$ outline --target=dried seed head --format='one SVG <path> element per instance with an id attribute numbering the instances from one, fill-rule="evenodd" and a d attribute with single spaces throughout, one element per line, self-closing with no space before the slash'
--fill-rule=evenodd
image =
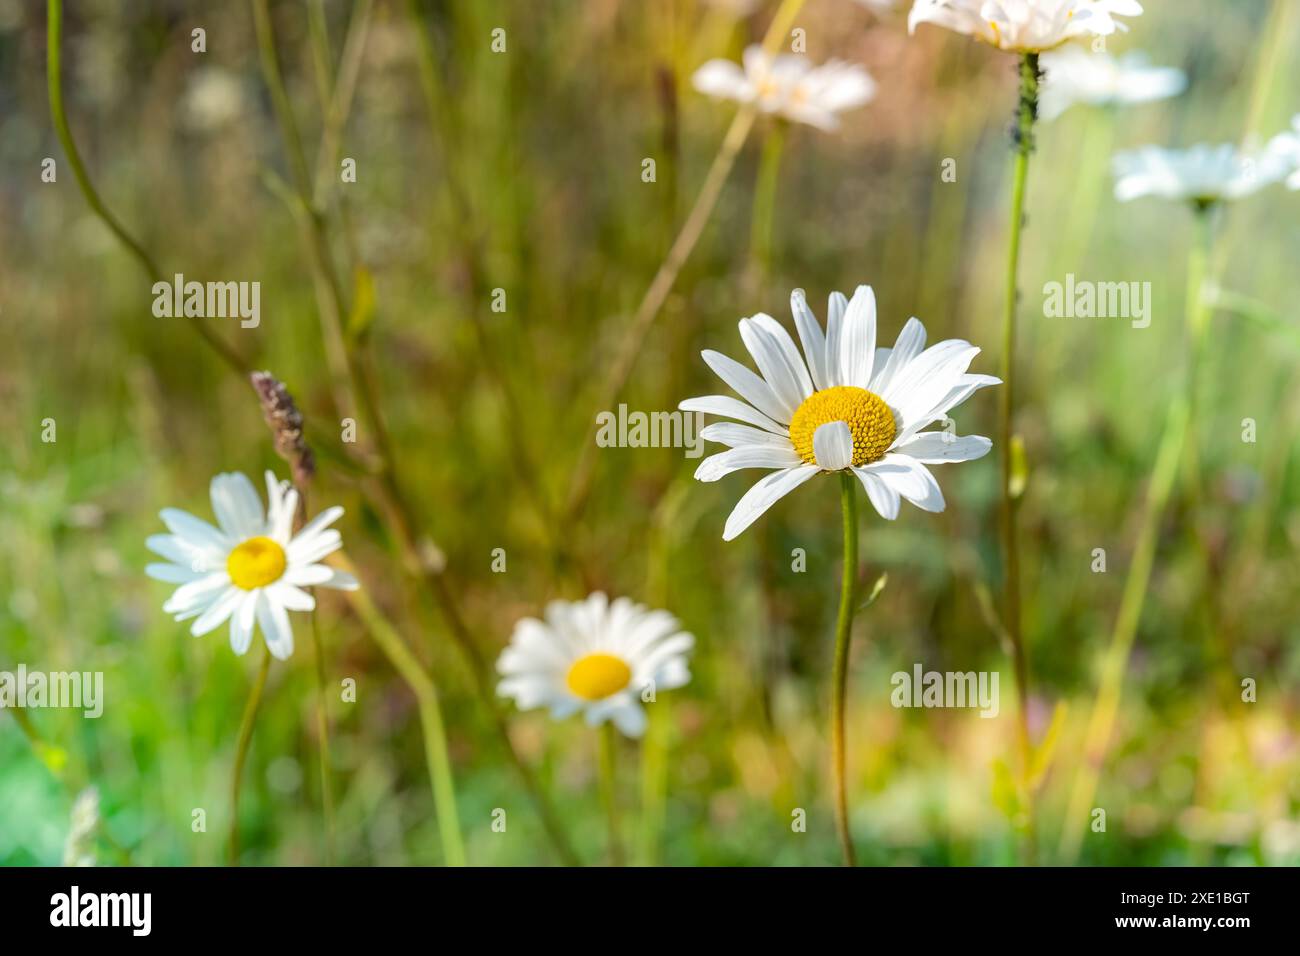
<path id="1" fill-rule="evenodd" d="M 315 471 L 314 457 L 304 437 L 304 420 L 287 388 L 268 371 L 252 372 L 249 378 L 258 395 L 266 421 L 272 432 L 276 452 L 290 464 L 294 484 L 301 488 L 311 479 Z"/>

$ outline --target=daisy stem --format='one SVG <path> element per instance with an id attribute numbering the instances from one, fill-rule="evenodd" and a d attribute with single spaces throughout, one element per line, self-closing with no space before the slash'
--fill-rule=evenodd
<path id="1" fill-rule="evenodd" d="M 236 867 L 239 863 L 239 800 L 244 766 L 272 659 L 269 648 L 263 643 L 259 669 L 243 713 L 238 734 L 235 758 L 232 773 L 229 849 L 229 864 Z"/>
<path id="2" fill-rule="evenodd" d="M 450 866 L 465 866 L 466 858 L 458 817 L 453 774 L 439 697 L 434 681 L 418 661 L 396 629 L 370 598 L 366 587 L 347 592 L 347 596 L 372 637 L 416 696 L 424 743 L 426 761 L 445 861 Z M 332 563 L 353 573 L 355 569 L 340 555 L 336 554 Z"/>
<path id="3" fill-rule="evenodd" d="M 751 221 L 751 249 L 752 265 L 757 275 L 766 280 L 770 274 L 775 201 L 786 130 L 786 124 L 779 119 L 772 122 L 764 137 L 756 182 Z"/>
<path id="4" fill-rule="evenodd" d="M 617 797 L 617 741 L 615 729 L 612 723 L 607 721 L 599 729 L 599 767 L 601 796 L 606 812 L 608 827 L 608 846 L 610 863 L 614 866 L 621 866 L 625 864 Z"/>
<path id="5" fill-rule="evenodd" d="M 999 423 L 1001 479 L 1000 533 L 1003 557 L 1003 622 L 1011 648 L 1018 700 L 1017 727 L 1022 789 L 1025 802 L 1028 862 L 1032 863 L 1036 854 L 1033 794 L 1029 792 L 1028 781 L 1032 747 L 1028 726 L 1028 668 L 1022 631 L 1021 612 L 1020 559 L 1018 533 L 1019 482 L 1013 473 L 1015 458 L 1013 450 L 1019 439 L 1014 433 L 1016 316 L 1018 301 L 1018 273 L 1029 157 L 1033 149 L 1033 125 L 1036 119 L 1039 76 L 1038 53 L 1027 53 L 1021 56 L 1019 101 L 1015 131 L 1015 159 L 1002 336 Z"/>
<path id="6" fill-rule="evenodd" d="M 323 643 L 320 636 L 319 623 L 316 611 L 312 610 L 309 614 L 317 683 L 316 719 L 319 744 L 319 765 L 322 807 L 325 825 L 325 852 L 327 864 L 333 864 L 335 831 L 334 806 L 331 779 L 331 767 L 329 725 L 327 702 L 327 677 Z"/>
<path id="7" fill-rule="evenodd" d="M 606 409 L 614 407 L 641 352 L 644 339 L 706 226 L 737 157 L 757 118 L 754 104 L 742 104 L 726 133 L 693 206 L 624 332 L 599 393 L 595 408 Z M 580 515 L 590 489 L 593 476 L 595 443 L 593 426 L 572 476 L 564 513 L 570 523 Z M 805 0 L 782 0 L 764 37 L 763 49 L 771 55 L 788 36 L 789 31 Z"/>
<path id="8" fill-rule="evenodd" d="M 845 866 L 856 866 L 848 818 L 846 787 L 846 753 L 845 720 L 848 666 L 858 558 L 858 529 L 854 483 L 856 479 L 851 472 L 841 472 L 841 494 L 843 525 L 843 560 L 840 602 L 837 620 L 832 678 L 832 771 L 837 829 Z"/>
<path id="9" fill-rule="evenodd" d="M 1077 859 L 1121 697 L 1124 675 L 1140 621 L 1155 556 L 1159 529 L 1179 471 L 1180 460 L 1191 431 L 1194 388 L 1205 349 L 1207 331 L 1212 310 L 1205 296 L 1214 229 L 1214 209 L 1200 204 L 1196 208 L 1196 238 L 1189 253 L 1186 300 L 1187 358 L 1180 390 L 1169 406 L 1133 553 L 1088 726 L 1083 753 L 1073 786 L 1060 841 L 1060 863 L 1071 864 Z"/>

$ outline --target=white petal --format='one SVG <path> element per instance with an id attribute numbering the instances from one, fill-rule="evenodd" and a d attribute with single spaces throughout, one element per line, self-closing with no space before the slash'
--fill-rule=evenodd
<path id="1" fill-rule="evenodd" d="M 241 602 L 231 616 L 230 627 L 230 641 L 232 650 L 238 655 L 242 656 L 249 648 L 253 633 L 258 592 L 248 592 L 243 595 Z"/>
<path id="2" fill-rule="evenodd" d="M 888 357 L 882 366 L 877 364 L 870 390 L 881 396 L 897 373 L 921 353 L 924 348 L 926 339 L 926 331 L 922 323 L 915 317 L 911 317 L 900 332 L 894 346 L 888 353 Z"/>
<path id="3" fill-rule="evenodd" d="M 889 453 L 880 461 L 864 467 L 867 471 L 883 480 L 903 497 L 922 509 L 931 512 L 940 512 L 944 510 L 945 502 L 941 491 L 933 475 L 925 465 L 907 456 Z"/>
<path id="4" fill-rule="evenodd" d="M 280 660 L 286 660 L 293 652 L 293 636 L 287 612 L 283 607 L 270 599 L 264 588 L 257 593 L 256 616 L 264 638 L 272 656 Z"/>
<path id="5" fill-rule="evenodd" d="M 748 369 L 724 355 L 712 350 L 704 350 L 701 354 L 705 361 L 716 374 L 743 398 L 768 417 L 781 424 L 787 424 L 795 408 L 786 405 L 766 382 Z"/>
<path id="6" fill-rule="evenodd" d="M 827 380 L 825 388 L 846 383 L 842 380 L 840 360 L 843 321 L 848 305 L 848 299 L 840 292 L 831 292 L 828 297 L 828 310 L 825 354 L 824 358 Z"/>
<path id="7" fill-rule="evenodd" d="M 289 544 L 286 550 L 290 563 L 294 565 L 313 563 L 342 547 L 341 535 L 335 529 L 329 529 L 311 536 L 298 535 Z"/>
<path id="8" fill-rule="evenodd" d="M 163 605 L 161 610 L 170 614 L 187 614 L 193 610 L 206 608 L 230 583 L 229 576 L 223 571 L 209 573 L 194 581 L 181 585 Z"/>
<path id="9" fill-rule="evenodd" d="M 160 517 L 171 532 L 191 547 L 228 550 L 230 546 L 230 539 L 215 527 L 205 521 L 179 509 L 167 508 L 160 511 Z"/>
<path id="10" fill-rule="evenodd" d="M 145 568 L 146 575 L 154 579 L 170 583 L 186 584 L 206 576 L 207 572 L 203 571 L 197 571 L 187 566 L 159 563 L 150 563 Z"/>
<path id="11" fill-rule="evenodd" d="M 779 499 L 820 472 L 814 465 L 801 464 L 794 467 L 765 476 L 747 491 L 738 502 L 726 522 L 723 538 L 726 542 L 732 540 L 741 533 Z"/>
<path id="12" fill-rule="evenodd" d="M 310 594 L 296 586 L 281 580 L 267 586 L 268 596 L 270 600 L 283 606 L 286 610 L 301 611 L 311 611 L 315 609 L 316 604 L 315 600 Z"/>
<path id="13" fill-rule="evenodd" d="M 900 495 L 880 478 L 862 468 L 853 468 L 854 472 L 858 477 L 862 484 L 872 505 L 881 516 L 888 520 L 896 520 L 900 507 Z"/>
<path id="14" fill-rule="evenodd" d="M 242 539 L 262 534 L 265 520 L 261 502 L 250 480 L 243 473 L 221 473 L 213 477 L 210 484 L 210 497 L 213 511 L 223 532 L 232 539 Z"/>
<path id="15" fill-rule="evenodd" d="M 803 462 L 791 445 L 785 448 L 758 446 L 749 446 L 731 449 L 705 458 L 698 467 L 694 477 L 698 480 L 706 482 L 716 481 L 735 471 L 750 468 L 784 469 L 796 467 Z"/>
<path id="16" fill-rule="evenodd" d="M 819 426 L 815 431 L 813 437 L 814 456 L 819 467 L 827 471 L 839 471 L 851 465 L 853 454 L 853 438 L 849 427 L 844 421 L 833 421 Z"/>
<path id="17" fill-rule="evenodd" d="M 709 96 L 739 100 L 749 99 L 748 93 L 749 87 L 743 71 L 736 63 L 722 59 L 715 59 L 707 62 L 697 69 L 692 78 L 692 84 L 696 90 Z"/>
<path id="18" fill-rule="evenodd" d="M 726 416 L 758 427 L 778 435 L 788 435 L 788 428 L 774 421 L 753 407 L 730 396 L 704 396 L 682 400 L 677 408 L 686 411 Z"/>
<path id="19" fill-rule="evenodd" d="M 724 444 L 732 448 L 757 445 L 788 449 L 792 444 L 788 436 L 776 434 L 765 430 L 731 422 L 715 422 L 701 430 L 700 437 L 708 441 Z"/>
<path id="20" fill-rule="evenodd" d="M 814 390 L 812 381 L 801 353 L 784 327 L 772 317 L 764 313 L 759 313 L 748 319 L 752 328 L 756 328 L 766 334 L 771 344 L 775 346 L 786 375 L 794 377 L 792 395 L 796 407 Z M 772 376 L 768 375 L 768 380 L 772 382 Z"/>
<path id="21" fill-rule="evenodd" d="M 239 604 L 246 592 L 232 586 L 223 593 L 197 618 L 191 627 L 191 634 L 196 637 L 201 636 L 213 630 L 223 624 Z"/>
<path id="22" fill-rule="evenodd" d="M 640 703 L 633 701 L 612 711 L 610 715 L 617 729 L 626 736 L 636 739 L 643 736 L 648 722 L 644 709 Z"/>
<path id="23" fill-rule="evenodd" d="M 791 308 L 797 330 L 810 371 L 813 384 L 818 391 L 829 387 L 829 377 L 826 371 L 826 339 L 820 325 L 807 304 L 804 291 L 796 288 L 791 295 Z"/>
<path id="24" fill-rule="evenodd" d="M 857 287 L 845 313 L 839 359 L 842 384 L 866 389 L 870 386 L 876 346 L 876 304 L 873 290 L 866 285 Z"/>
<path id="25" fill-rule="evenodd" d="M 984 456 L 991 449 L 991 440 L 985 437 L 976 435 L 958 436 L 945 432 L 927 432 L 913 437 L 909 440 L 892 448 L 892 452 L 908 456 L 924 464 L 975 460 Z"/>

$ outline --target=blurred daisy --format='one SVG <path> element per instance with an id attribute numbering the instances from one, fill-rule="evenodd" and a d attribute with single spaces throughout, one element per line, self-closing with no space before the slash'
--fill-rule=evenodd
<path id="1" fill-rule="evenodd" d="M 1290 170 L 1279 149 L 1272 148 L 1261 151 L 1244 151 L 1232 144 L 1199 144 L 1187 149 L 1173 150 L 1152 145 L 1117 154 L 1112 161 L 1116 178 L 1115 195 L 1118 200 L 1126 201 L 1145 196 L 1191 201 L 1201 205 L 1242 198 L 1284 178 Z"/>
<path id="2" fill-rule="evenodd" d="M 1113 17 L 1140 15 L 1143 11 L 1137 0 L 916 0 L 909 15 L 909 32 L 914 32 L 918 24 L 927 22 L 974 37 L 1002 50 L 1020 53 L 1039 52 L 1053 49 L 1075 38 L 1087 35 L 1110 35 L 1117 31 L 1127 31 L 1127 26 Z"/>
<path id="3" fill-rule="evenodd" d="M 581 602 L 553 601 L 546 608 L 544 621 L 526 617 L 516 625 L 510 644 L 499 657 L 497 668 L 503 677 L 498 686 L 498 695 L 511 698 L 521 710 L 549 707 L 554 718 L 562 719 L 581 711 L 590 727 L 610 720 L 628 737 L 641 737 L 647 724 L 641 701 L 642 692 L 672 689 L 684 686 L 691 679 L 685 656 L 694 645 L 693 635 L 683 632 L 677 619 L 666 611 L 649 609 L 624 597 L 610 602 L 598 591 Z"/>
<path id="4" fill-rule="evenodd" d="M 315 599 L 301 588 L 319 586 L 350 590 L 359 587 L 354 577 L 317 562 L 341 547 L 341 535 L 330 527 L 343 513 L 341 506 L 328 508 L 293 535 L 292 528 L 298 501 L 298 492 L 267 470 L 268 509 L 266 513 L 250 480 L 241 473 L 218 474 L 211 482 L 210 498 L 219 527 L 178 509 L 164 509 L 160 516 L 172 534 L 148 537 L 146 546 L 169 561 L 146 566 L 149 577 L 180 585 L 162 608 L 180 621 L 196 618 L 190 630 L 195 637 L 208 633 L 229 620 L 231 649 L 242 656 L 249 648 L 256 619 L 272 656 L 287 660 L 294 647 L 288 611 L 312 611 Z"/>
<path id="5" fill-rule="evenodd" d="M 1046 74 L 1040 93 L 1039 114 L 1042 120 L 1052 120 L 1076 103 L 1096 106 L 1125 105 L 1162 99 L 1180 94 L 1186 87 L 1186 75 L 1176 67 L 1152 67 L 1144 54 L 1136 51 L 1118 58 L 1103 52 L 1093 53 L 1077 46 L 1070 46 L 1044 54 L 1040 63 Z"/>
<path id="6" fill-rule="evenodd" d="M 1293 190 L 1300 189 L 1300 113 L 1292 118 L 1292 129 L 1278 135 L 1269 143 L 1268 152 L 1292 171 L 1286 181 L 1287 187 Z"/>
<path id="7" fill-rule="evenodd" d="M 755 104 L 760 111 L 829 131 L 839 127 L 838 114 L 865 104 L 874 96 L 876 85 L 867 72 L 859 66 L 841 61 L 830 61 L 820 66 L 813 66 L 801 55 L 788 54 L 771 57 L 758 45 L 751 45 L 743 53 L 743 67 L 729 60 L 716 59 L 706 62 L 693 75 L 693 85 L 699 91 L 713 97 Z"/>
<path id="8" fill-rule="evenodd" d="M 730 447 L 702 461 L 694 476 L 709 483 L 743 468 L 773 469 L 741 498 L 725 524 L 723 540 L 732 540 L 782 497 L 819 473 L 853 470 L 882 518 L 896 519 L 902 497 L 928 512 L 943 511 L 945 500 L 927 465 L 976 459 L 987 453 L 992 443 L 988 438 L 922 430 L 947 418 L 947 413 L 981 387 L 1001 382 L 993 376 L 966 373 L 980 349 L 963 340 L 945 340 L 925 349 L 926 333 L 920 320 L 909 318 L 892 348 L 876 348 L 876 304 L 872 288 L 859 285 L 851 301 L 838 292 L 830 294 L 825 335 L 800 290 L 792 292 L 791 305 L 804 355 L 781 325 L 766 314 L 740 320 L 740 335 L 762 376 L 714 350 L 703 351 L 704 362 L 745 400 L 718 395 L 681 401 L 681 410 L 717 414 L 739 421 L 709 424 L 701 433 L 704 438 Z"/>

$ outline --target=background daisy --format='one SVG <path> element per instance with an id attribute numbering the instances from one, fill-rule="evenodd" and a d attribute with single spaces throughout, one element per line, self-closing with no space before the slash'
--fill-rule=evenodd
<path id="1" fill-rule="evenodd" d="M 599 591 L 581 602 L 554 601 L 547 605 L 544 620 L 525 618 L 517 623 L 509 646 L 502 652 L 496 667 L 503 677 L 498 686 L 499 695 L 512 698 L 520 709 L 549 708 L 553 717 L 560 720 L 580 711 L 591 727 L 611 720 L 624 735 L 640 738 L 647 724 L 641 696 L 649 687 L 656 692 L 684 686 L 690 678 L 686 655 L 694 645 L 694 636 L 681 630 L 678 620 L 666 611 L 652 610 L 623 596 L 611 602 Z"/>
<path id="2" fill-rule="evenodd" d="M 353 590 L 358 586 L 354 577 L 317 562 L 342 547 L 340 532 L 329 527 L 344 513 L 342 507 L 329 507 L 293 535 L 292 528 L 298 504 L 298 492 L 266 471 L 268 506 L 266 513 L 250 480 L 241 473 L 220 474 L 211 479 L 210 496 L 218 527 L 180 509 L 166 508 L 160 513 L 171 534 L 149 536 L 146 545 L 169 562 L 148 564 L 145 572 L 152 578 L 181 585 L 162 607 L 178 621 L 194 619 L 190 631 L 195 636 L 206 634 L 229 620 L 231 648 L 240 656 L 248 650 L 256 621 L 273 656 L 286 660 L 293 651 L 293 636 L 288 611 L 312 611 L 315 599 L 301 588 L 316 586 Z"/>

